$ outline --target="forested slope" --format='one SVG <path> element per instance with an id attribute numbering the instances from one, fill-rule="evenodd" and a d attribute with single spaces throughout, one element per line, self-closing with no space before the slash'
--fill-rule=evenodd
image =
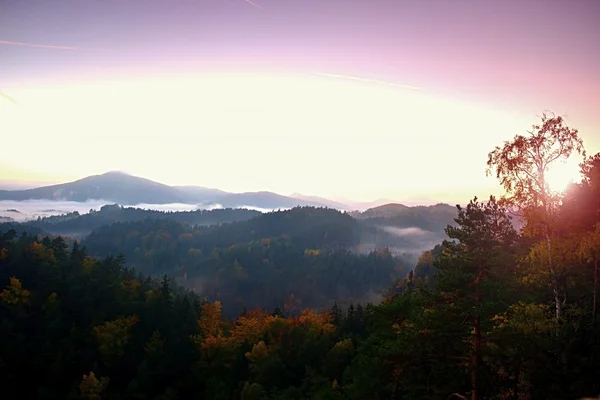
<path id="1" fill-rule="evenodd" d="M 383 293 L 411 268 L 410 262 L 400 257 L 395 257 L 384 248 L 370 252 L 359 252 L 358 246 L 366 228 L 348 215 L 329 209 L 303 207 L 284 211 L 264 214 L 249 220 L 211 227 L 193 227 L 168 220 L 148 220 L 104 226 L 94 231 L 84 242 L 92 255 L 123 254 L 131 267 L 146 274 L 157 276 L 167 273 L 184 286 L 195 289 L 198 293 L 223 302 L 228 315 L 240 312 L 244 306 L 272 308 L 279 306 L 286 312 L 299 312 L 301 307 L 320 308 L 328 307 L 335 301 L 343 303 L 368 299 L 379 301 Z"/>

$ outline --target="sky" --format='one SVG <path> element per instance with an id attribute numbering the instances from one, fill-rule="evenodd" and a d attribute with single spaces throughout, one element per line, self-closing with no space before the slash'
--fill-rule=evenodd
<path id="1" fill-rule="evenodd" d="M 539 113 L 547 109 L 566 117 L 568 125 L 579 130 L 589 154 L 600 152 L 600 50 L 600 3 L 596 0 L 472 0 L 0 0 L 0 136 L 1 142 L 0 181 L 61 182 L 117 169 L 168 184 L 214 187 L 233 192 L 268 190 L 283 194 L 300 193 L 361 201 L 379 198 L 453 202 L 500 191 L 496 180 L 485 176 L 487 153 L 538 121 Z M 577 172 L 575 161 L 558 173 L 564 180 Z"/>

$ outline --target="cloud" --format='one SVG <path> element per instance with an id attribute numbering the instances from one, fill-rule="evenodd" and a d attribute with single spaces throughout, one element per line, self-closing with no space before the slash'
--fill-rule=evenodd
<path id="1" fill-rule="evenodd" d="M 29 47 L 44 48 L 48 49 L 65 50 L 74 51 L 72 50 L 77 50 L 77 48 L 69 46 L 51 45 L 46 45 L 36 44 L 21 42 L 10 41 L 0 40 L 0 45 L 22 46 Z"/>
<path id="2" fill-rule="evenodd" d="M 259 5 L 255 3 L 251 0 L 243 0 L 247 3 L 255 7 L 256 8 L 262 8 Z"/>
<path id="3" fill-rule="evenodd" d="M 397 87 L 414 90 L 420 90 L 420 87 L 390 82 L 382 81 L 359 77 L 346 75 L 334 74 L 319 72 L 314 72 L 313 75 L 342 79 L 352 80 L 378 84 Z"/>

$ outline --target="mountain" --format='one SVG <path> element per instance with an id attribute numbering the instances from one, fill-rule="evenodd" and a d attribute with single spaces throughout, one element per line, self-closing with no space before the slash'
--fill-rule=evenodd
<path id="1" fill-rule="evenodd" d="M 377 218 L 391 218 L 399 216 L 413 213 L 412 208 L 403 204 L 395 203 L 391 203 L 382 205 L 371 208 L 361 212 L 352 212 L 353 215 L 360 219 Z"/>
<path id="2" fill-rule="evenodd" d="M 292 193 L 290 197 L 302 200 L 309 201 L 322 204 L 328 207 L 328 208 L 332 208 L 340 210 L 346 210 L 348 211 L 354 208 L 347 204 L 340 202 L 328 199 L 322 197 L 314 196 L 304 195 L 300 193 Z"/>
<path id="3" fill-rule="evenodd" d="M 217 189 L 213 188 L 209 188 L 198 186 L 172 186 L 176 189 L 196 200 L 196 202 L 200 202 L 213 201 L 223 196 L 230 194 L 230 193 Z"/>
<path id="4" fill-rule="evenodd" d="M 8 191 L 0 191 L 0 200 L 14 200 L 19 201 L 33 199 L 46 199 L 50 200 L 83 202 L 92 199 L 100 199 L 123 204 L 137 204 L 144 203 L 155 204 L 184 203 L 192 201 L 192 196 L 181 190 L 143 178 L 133 176 L 119 172 L 109 172 L 104 174 L 91 176 L 72 182 L 24 190 Z"/>
<path id="5" fill-rule="evenodd" d="M 328 207 L 328 205 L 322 202 L 311 200 L 307 200 L 281 195 L 272 192 L 262 191 L 257 192 L 229 193 L 215 199 L 215 202 L 224 207 L 229 208 L 250 207 L 261 208 L 266 210 L 285 209 L 301 206 Z"/>
<path id="6" fill-rule="evenodd" d="M 0 190 L 0 200 L 22 201 L 34 199 L 45 200 L 83 202 L 90 200 L 99 200 L 126 205 L 151 204 L 170 204 L 174 203 L 193 204 L 208 206 L 220 206 L 226 208 L 254 208 L 263 210 L 284 209 L 300 206 L 308 206 L 338 208 L 332 205 L 336 202 L 331 202 L 326 199 L 312 199 L 289 197 L 266 191 L 239 193 L 231 193 L 216 189 L 197 186 L 170 186 L 147 179 L 130 175 L 120 172 L 109 172 L 104 174 L 91 176 L 72 182 L 40 187 L 32 189 L 20 190 Z"/>
<path id="7" fill-rule="evenodd" d="M 347 204 L 354 210 L 363 211 L 373 208 L 393 203 L 396 201 L 389 199 L 377 199 L 377 200 L 365 202 L 361 202 L 343 201 Z"/>

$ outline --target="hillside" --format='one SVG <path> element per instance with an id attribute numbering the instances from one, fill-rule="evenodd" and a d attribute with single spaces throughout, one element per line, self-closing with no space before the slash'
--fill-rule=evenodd
<path id="1" fill-rule="evenodd" d="M 446 238 L 445 228 L 449 225 L 454 225 L 457 214 L 457 208 L 446 204 L 439 204 L 431 206 L 416 206 L 410 207 L 402 204 L 393 203 L 369 209 L 362 212 L 354 212 L 350 214 L 365 225 L 373 227 L 395 236 L 401 241 L 397 244 L 389 247 L 396 252 L 408 252 L 413 253 L 428 250 L 440 243 Z"/>
<path id="2" fill-rule="evenodd" d="M 97 228 L 119 222 L 130 222 L 148 219 L 168 219 L 178 223 L 182 223 L 194 226 L 206 226 L 246 220 L 261 215 L 258 211 L 243 209 L 222 209 L 168 212 L 127 207 L 122 207 L 118 205 L 105 205 L 98 211 L 93 210 L 85 214 L 75 212 L 62 215 L 49 217 L 23 223 L 22 229 L 34 228 L 47 233 L 65 235 L 78 238 L 83 238 Z"/>
<path id="3" fill-rule="evenodd" d="M 365 233 L 372 230 L 350 216 L 331 209 L 303 207 L 284 211 L 267 213 L 250 219 L 212 227 L 191 227 L 168 219 L 139 221 L 106 225 L 95 230 L 83 242 L 91 255 L 102 257 L 112 254 L 123 254 L 129 266 L 145 274 L 157 276 L 167 273 L 182 285 L 212 299 L 221 300 L 227 305 L 223 310 L 229 315 L 239 313 L 244 305 L 251 307 L 273 308 L 291 302 L 293 310 L 300 306 L 315 308 L 329 307 L 334 301 L 345 302 L 381 298 L 381 294 L 412 267 L 412 261 L 396 257 L 384 249 L 360 252 L 356 251 Z"/>

